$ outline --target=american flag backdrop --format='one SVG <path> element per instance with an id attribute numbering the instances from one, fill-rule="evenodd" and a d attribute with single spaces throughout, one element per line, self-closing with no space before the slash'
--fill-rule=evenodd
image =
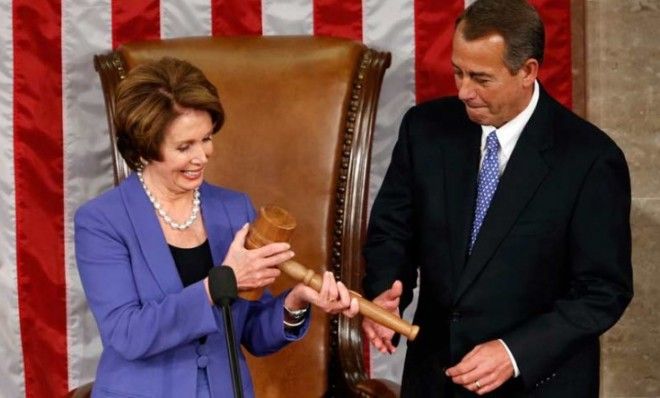
<path id="1" fill-rule="evenodd" d="M 100 85 L 92 64 L 92 56 L 131 40 L 200 35 L 331 35 L 351 38 L 392 53 L 392 65 L 386 73 L 381 94 L 373 152 L 371 180 L 372 199 L 385 172 L 403 112 L 415 103 L 440 95 L 455 93 L 449 60 L 453 21 L 470 0 L 0 0 L 0 397 L 63 397 L 68 389 L 92 380 L 101 348 L 96 327 L 86 305 L 74 258 L 72 216 L 80 204 L 112 186 L 112 173 L 105 113 Z M 546 59 L 540 79 L 547 89 L 568 107 L 571 103 L 570 0 L 533 0 L 545 21 L 547 33 Z M 375 357 L 372 369 L 376 376 L 396 378 L 403 360 L 399 357 L 385 361 Z"/>

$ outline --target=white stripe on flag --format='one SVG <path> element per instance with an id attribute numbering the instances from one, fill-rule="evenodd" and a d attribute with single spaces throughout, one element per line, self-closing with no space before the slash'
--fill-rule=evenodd
<path id="1" fill-rule="evenodd" d="M 385 74 L 380 96 L 372 153 L 369 199 L 371 204 L 375 198 L 390 161 L 391 152 L 397 138 L 398 127 L 402 118 L 404 111 L 415 104 L 414 21 L 414 0 L 391 1 L 369 0 L 364 0 L 363 7 L 363 36 L 365 44 L 372 48 L 392 52 L 392 64 Z"/>
<path id="2" fill-rule="evenodd" d="M 111 49 L 111 6 L 109 0 L 64 0 L 62 5 L 63 125 L 65 248 L 67 311 L 68 384 L 72 388 L 93 380 L 101 348 L 100 340 L 95 322 L 89 310 L 76 267 L 73 236 L 73 216 L 77 208 L 84 202 L 112 186 L 113 180 L 109 137 L 100 82 L 92 64 L 94 54 L 106 52 Z"/>
<path id="3" fill-rule="evenodd" d="M 211 22 L 211 0 L 189 0 L 185 1 L 177 0 L 160 0 L 161 14 L 161 38 L 169 38 L 191 36 L 210 36 L 212 31 Z"/>
<path id="4" fill-rule="evenodd" d="M 378 0 L 363 0 L 363 37 L 369 47 L 392 52 L 392 64 L 385 74 L 380 96 L 372 152 L 369 197 L 369 209 L 376 196 L 390 162 L 391 152 L 398 136 L 398 128 L 403 116 L 403 112 L 415 104 L 415 73 L 414 0 L 407 0 L 386 2 Z M 387 379 L 400 382 L 405 354 L 405 346 L 401 345 L 394 354 L 386 356 L 372 348 L 370 352 L 372 377 Z M 411 306 L 405 314 L 410 317 Z"/>
<path id="5" fill-rule="evenodd" d="M 25 395 L 25 380 L 18 308 L 16 240 L 16 226 L 13 139 L 13 58 L 12 2 L 0 2 L 0 326 L 0 382 L 0 393 L 8 397 L 20 397 Z"/>
<path id="6" fill-rule="evenodd" d="M 263 35 L 309 35 L 313 34 L 313 0 L 289 0 L 285 2 L 278 0 L 262 0 L 262 17 Z"/>

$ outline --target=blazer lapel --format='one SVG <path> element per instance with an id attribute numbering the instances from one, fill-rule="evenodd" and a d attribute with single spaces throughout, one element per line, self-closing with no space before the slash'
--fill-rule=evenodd
<path id="1" fill-rule="evenodd" d="M 121 194 L 126 207 L 144 258 L 154 278 L 165 293 L 174 293 L 180 291 L 183 287 L 177 269 L 153 207 L 136 176 L 132 173 L 121 186 Z M 238 230 L 243 225 L 233 226 L 228 211 L 221 198 L 204 182 L 200 188 L 201 209 L 214 264 L 218 265 L 223 259 L 228 247 L 233 239 L 233 232 Z"/>
<path id="2" fill-rule="evenodd" d="M 242 225 L 233 225 L 229 212 L 221 197 L 216 197 L 218 192 L 213 191 L 209 185 L 204 182 L 200 188 L 201 205 L 201 209 L 205 227 L 209 241 L 214 265 L 221 265 L 227 250 L 233 239 L 233 233 L 242 227 Z"/>
<path id="3" fill-rule="evenodd" d="M 134 173 L 132 173 L 121 186 L 121 194 L 132 224 L 144 258 L 154 278 L 160 286 L 164 293 L 174 293 L 180 291 L 183 286 L 161 227 L 151 203 Z"/>
<path id="4" fill-rule="evenodd" d="M 471 254 L 468 258 L 454 294 L 454 304 L 458 301 L 491 258 L 502 241 L 505 237 L 528 202 L 532 197 L 550 169 L 542 155 L 543 151 L 552 146 L 552 119 L 550 113 L 547 95 L 542 89 L 537 108 L 524 129 L 518 141 L 499 183 L 498 187 L 476 241 Z"/>
<path id="5" fill-rule="evenodd" d="M 481 133 L 481 127 L 471 122 L 465 117 L 466 123 L 459 127 L 460 131 L 452 137 L 453 141 L 447 148 L 444 155 L 445 163 L 444 167 L 446 183 L 447 212 L 449 219 L 452 258 L 453 262 L 453 276 L 460 275 L 465 264 L 467 248 L 474 204 L 479 160 Z"/>

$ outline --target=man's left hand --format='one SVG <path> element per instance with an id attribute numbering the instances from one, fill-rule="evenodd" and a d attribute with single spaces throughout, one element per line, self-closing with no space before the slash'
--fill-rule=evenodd
<path id="1" fill-rule="evenodd" d="M 452 378 L 452 381 L 479 395 L 488 393 L 496 389 L 513 376 L 514 372 L 513 367 L 506 349 L 500 341 L 494 340 L 475 346 L 458 364 L 451 368 L 447 369 L 446 375 Z"/>

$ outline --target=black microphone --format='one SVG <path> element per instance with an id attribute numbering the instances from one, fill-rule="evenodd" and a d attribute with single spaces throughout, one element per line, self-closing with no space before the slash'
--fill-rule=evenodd
<path id="1" fill-rule="evenodd" d="M 235 275 L 231 267 L 222 265 L 224 266 L 213 267 L 209 272 L 209 288 L 212 300 L 217 305 L 229 305 L 237 298 L 238 294 L 237 283 Z"/>
<path id="2" fill-rule="evenodd" d="M 237 398 L 243 398 L 241 378 L 233 329 L 233 324 L 230 305 L 238 296 L 237 281 L 233 270 L 230 266 L 214 266 L 209 272 L 209 277 L 208 284 L 211 297 L 213 302 L 221 307 L 224 321 L 225 329 L 226 342 L 228 349 L 229 364 L 233 383 L 234 396 Z"/>

